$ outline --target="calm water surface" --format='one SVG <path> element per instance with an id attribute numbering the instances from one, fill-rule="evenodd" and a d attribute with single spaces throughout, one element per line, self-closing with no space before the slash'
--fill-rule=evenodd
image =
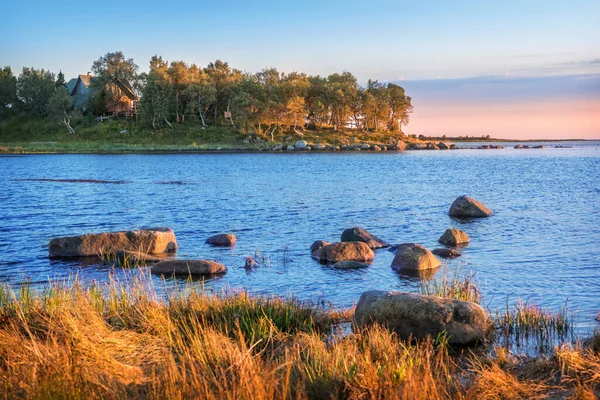
<path id="1" fill-rule="evenodd" d="M 386 250 L 378 251 L 370 269 L 340 272 L 311 260 L 308 248 L 315 239 L 337 241 L 345 228 L 360 225 L 390 243 L 417 242 L 431 248 L 439 247 L 436 240 L 449 226 L 465 230 L 471 238 L 471 244 L 462 250 L 463 257 L 446 262 L 448 268 L 466 274 L 474 273 L 484 293 L 484 303 L 493 310 L 524 298 L 555 310 L 566 303 L 577 311 L 579 327 L 594 328 L 593 318 L 600 309 L 600 142 L 560 143 L 574 146 L 568 149 L 419 151 L 388 154 L 345 153 L 335 154 L 74 155 L 0 156 L 0 169 L 5 177 L 0 196 L 0 279 L 15 285 L 27 281 L 42 285 L 50 279 L 62 279 L 77 273 L 85 279 L 107 280 L 109 268 L 104 265 L 48 260 L 47 244 L 51 237 L 156 226 L 171 226 L 178 236 L 180 258 L 208 258 L 224 263 L 230 270 L 224 277 L 207 281 L 206 289 L 243 288 L 256 293 L 292 294 L 308 301 L 326 301 L 338 306 L 350 306 L 368 289 L 418 290 L 419 278 L 398 274 L 389 267 L 394 255 Z M 451 202 L 460 194 L 475 196 L 495 211 L 494 217 L 461 223 L 446 215 Z M 239 237 L 235 249 L 211 248 L 203 242 L 209 235 L 231 231 Z M 270 258 L 270 266 L 249 273 L 243 268 L 245 256 L 257 251 Z M 124 184 L 75 183 L 21 180 L 36 178 L 118 180 Z"/>

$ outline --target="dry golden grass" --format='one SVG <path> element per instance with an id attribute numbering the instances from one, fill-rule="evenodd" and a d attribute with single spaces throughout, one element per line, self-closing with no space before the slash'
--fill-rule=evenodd
<path id="1" fill-rule="evenodd" d="M 535 398 L 560 393 L 581 398 L 598 393 L 599 355 L 591 350 L 559 348 L 553 358 L 528 360 L 512 356 L 504 350 L 496 349 L 495 355 L 451 355 L 449 349 L 430 340 L 413 343 L 399 341 L 395 334 L 376 326 L 331 341 L 330 328 L 352 316 L 350 311 L 328 311 L 291 300 L 252 297 L 240 292 L 225 296 L 202 295 L 201 287 L 188 283 L 169 293 L 165 300 L 158 298 L 148 277 L 142 274 L 134 281 L 85 286 L 77 282 L 54 284 L 42 293 L 34 293 L 27 286 L 15 293 L 5 287 L 0 288 L 0 395 L 5 399 L 22 398 L 120 399 L 126 398 L 175 399 L 201 398 L 206 399 L 366 399 Z"/>

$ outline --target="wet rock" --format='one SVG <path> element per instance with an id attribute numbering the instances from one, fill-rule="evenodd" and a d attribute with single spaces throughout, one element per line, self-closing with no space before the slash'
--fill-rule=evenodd
<path id="1" fill-rule="evenodd" d="M 432 250 L 432 253 L 443 258 L 455 258 L 461 256 L 461 254 L 458 250 L 446 248 L 440 248 Z"/>
<path id="2" fill-rule="evenodd" d="M 373 151 L 382 151 L 381 147 L 377 146 L 378 145 L 373 145 L 372 148 Z"/>
<path id="3" fill-rule="evenodd" d="M 426 149 L 429 150 L 440 150 L 440 149 L 435 143 L 431 142 L 429 142 L 428 144 L 427 142 Z"/>
<path id="4" fill-rule="evenodd" d="M 132 231 L 109 232 L 94 234 L 88 234 L 77 236 L 55 238 L 50 241 L 49 246 L 49 257 L 73 257 L 100 256 L 106 254 L 114 254 L 119 250 L 137 251 L 149 254 L 175 251 L 178 247 L 174 231 L 168 228 L 152 228 Z"/>
<path id="5" fill-rule="evenodd" d="M 366 143 L 360 145 L 360 149 L 365 150 L 369 150 L 371 147 L 372 146 Z"/>
<path id="6" fill-rule="evenodd" d="M 327 146 L 323 144 L 317 144 L 314 146 L 314 150 L 321 151 L 322 151 L 326 150 Z"/>
<path id="7" fill-rule="evenodd" d="M 252 256 L 247 256 L 246 255 L 244 268 L 248 270 L 249 269 L 254 269 L 259 267 L 260 266 L 259 262 L 255 260 Z"/>
<path id="8" fill-rule="evenodd" d="M 467 345 L 476 343 L 484 339 L 488 326 L 488 320 L 483 308 L 476 303 L 411 293 L 373 290 L 362 293 L 354 315 L 354 323 L 361 328 L 376 322 L 397 333 L 401 339 L 424 339 L 429 336 L 435 339 L 441 333 L 445 333 L 450 345 Z"/>
<path id="9" fill-rule="evenodd" d="M 536 149 L 543 149 L 547 147 L 544 145 L 536 145 L 538 146 L 534 146 L 531 148 Z"/>
<path id="10" fill-rule="evenodd" d="M 165 257 L 160 257 L 136 251 L 118 250 L 115 254 L 115 261 L 120 265 L 124 267 L 136 267 L 148 264 L 160 262 L 165 261 Z"/>
<path id="11" fill-rule="evenodd" d="M 458 197 L 452 204 L 449 211 L 449 216 L 457 218 L 481 218 L 488 217 L 493 214 L 492 210 L 488 208 L 480 202 L 473 198 L 465 195 Z"/>
<path id="12" fill-rule="evenodd" d="M 288 145 L 286 149 L 288 151 L 294 151 L 295 149 L 295 147 L 291 145 Z"/>
<path id="13" fill-rule="evenodd" d="M 523 149 L 524 147 L 523 145 L 519 144 L 520 145 L 516 145 L 515 144 L 514 149 Z"/>
<path id="14" fill-rule="evenodd" d="M 316 240 L 318 241 L 314 241 L 310 247 L 311 254 L 317 250 L 323 247 L 331 244 L 331 242 L 320 240 Z"/>
<path id="15" fill-rule="evenodd" d="M 347 270 L 352 269 L 359 269 L 366 268 L 370 266 L 370 264 L 355 261 L 343 260 L 345 261 L 340 261 L 334 264 L 334 268 L 337 269 Z"/>
<path id="16" fill-rule="evenodd" d="M 357 261 L 361 262 L 370 261 L 374 258 L 374 253 L 368 245 L 362 242 L 343 242 L 339 243 L 335 243 L 321 247 L 312 253 L 312 257 L 322 262 L 329 263 L 335 263 L 346 260 Z"/>
<path id="17" fill-rule="evenodd" d="M 441 150 L 446 150 L 450 149 L 450 148 L 449 144 L 448 144 L 444 142 L 440 141 L 437 145 Z"/>
<path id="18" fill-rule="evenodd" d="M 219 234 L 212 236 L 207 239 L 206 242 L 207 243 L 214 246 L 229 247 L 231 247 L 235 245 L 237 239 L 235 235 L 233 234 Z"/>
<path id="19" fill-rule="evenodd" d="M 461 230 L 457 229 L 447 229 L 444 233 L 437 241 L 448 246 L 455 246 L 461 244 L 466 244 L 470 242 L 470 238 L 468 237 L 467 233 Z"/>
<path id="20" fill-rule="evenodd" d="M 210 275 L 223 274 L 227 272 L 227 268 L 222 264 L 213 261 L 205 260 L 166 260 L 168 261 L 163 261 L 156 264 L 151 268 L 151 273 L 165 275 Z"/>
<path id="21" fill-rule="evenodd" d="M 344 230 L 341 236 L 341 242 L 362 242 L 366 243 L 369 247 L 373 249 L 389 247 L 389 244 L 380 239 L 361 227 L 355 227 Z"/>
<path id="22" fill-rule="evenodd" d="M 439 267 L 441 264 L 439 260 L 427 249 L 422 245 L 414 243 L 405 243 L 398 246 L 396 251 L 396 255 L 391 265 L 394 270 L 416 270 L 433 269 Z"/>
<path id="23" fill-rule="evenodd" d="M 276 151 L 281 151 L 283 150 L 283 146 L 282 144 L 278 144 L 274 146 L 273 150 Z"/>

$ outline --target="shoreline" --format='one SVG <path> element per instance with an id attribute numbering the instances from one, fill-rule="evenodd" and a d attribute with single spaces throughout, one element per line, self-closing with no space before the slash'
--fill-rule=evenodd
<path id="1" fill-rule="evenodd" d="M 288 150 L 274 146 L 264 145 L 241 147 L 234 147 L 229 144 L 208 144 L 199 146 L 159 144 L 155 146 L 149 146 L 145 144 L 124 144 L 116 143 L 112 145 L 91 143 L 87 148 L 81 145 L 79 149 L 68 149 L 69 145 L 77 145 L 77 143 L 44 142 L 16 143 L 0 143 L 0 156 L 9 155 L 44 155 L 79 154 L 184 154 L 256 154 L 261 153 L 284 154 L 290 154 L 349 153 L 363 152 L 368 153 L 400 153 L 407 151 L 481 150 L 505 149 L 507 147 L 491 147 L 487 148 L 469 147 L 459 147 L 464 143 L 475 143 L 482 146 L 493 143 L 553 143 L 576 142 L 591 142 L 596 141 L 591 139 L 517 140 L 507 140 L 466 141 L 447 140 L 443 142 L 455 144 L 456 147 L 449 149 L 427 148 L 419 148 L 435 141 L 407 142 L 408 147 L 404 150 L 389 148 L 380 143 L 355 143 L 355 148 L 298 149 Z M 368 149 L 360 148 L 364 144 L 372 146 Z M 540 147 L 533 146 L 529 148 L 535 149 Z M 559 145 L 554 148 L 561 148 Z M 55 145 L 58 149 L 54 150 Z"/>

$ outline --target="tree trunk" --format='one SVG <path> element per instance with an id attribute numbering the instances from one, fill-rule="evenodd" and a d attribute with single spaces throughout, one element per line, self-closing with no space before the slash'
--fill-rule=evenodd
<path id="1" fill-rule="evenodd" d="M 66 112 L 65 111 L 64 116 L 63 122 L 67 128 L 70 134 L 74 134 L 75 132 L 75 131 L 70 125 L 70 118 Z"/>
<path id="2" fill-rule="evenodd" d="M 157 128 L 155 124 L 156 117 L 153 115 L 152 120 L 152 125 L 154 129 L 158 129 Z"/>
<path id="3" fill-rule="evenodd" d="M 166 117 L 165 116 L 164 120 L 167 125 L 171 128 L 173 128 L 172 124 L 168 121 Z"/>

